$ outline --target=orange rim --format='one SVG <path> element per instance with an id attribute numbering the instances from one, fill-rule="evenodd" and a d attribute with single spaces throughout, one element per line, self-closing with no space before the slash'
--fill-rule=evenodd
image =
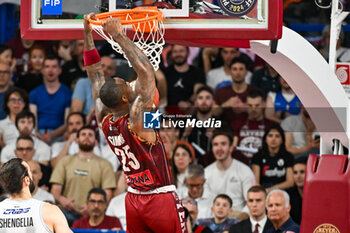
<path id="1" fill-rule="evenodd" d="M 111 17 L 116 18 L 121 18 L 121 24 L 123 25 L 127 25 L 139 23 L 146 22 L 154 20 L 158 20 L 163 21 L 162 12 L 157 9 L 157 7 L 137 7 L 137 8 L 126 10 L 121 10 L 108 12 L 100 13 L 95 15 L 95 19 L 89 19 L 89 22 L 94 25 L 101 25 L 103 21 L 104 22 L 109 18 Z M 132 19 L 126 19 L 127 15 L 130 15 Z"/>

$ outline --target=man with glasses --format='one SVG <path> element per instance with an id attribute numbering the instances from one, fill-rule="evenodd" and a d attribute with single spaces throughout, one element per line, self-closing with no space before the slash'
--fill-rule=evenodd
<path id="1" fill-rule="evenodd" d="M 15 154 L 17 158 L 20 158 L 28 163 L 31 161 L 35 161 L 32 159 L 35 157 L 36 151 L 34 144 L 35 145 L 34 141 L 32 137 L 28 135 L 22 135 L 17 138 L 16 145 L 14 150 L 14 154 Z M 49 180 L 52 171 L 50 167 L 42 164 L 38 163 L 40 167 L 40 171 L 43 175 L 38 179 L 38 183 L 37 184 L 35 179 L 35 184 L 39 187 L 45 190 L 47 190 L 50 185 Z"/>
<path id="2" fill-rule="evenodd" d="M 11 69 L 9 65 L 1 63 L 0 64 L 0 120 L 4 119 L 6 116 L 6 114 L 3 107 L 4 98 L 4 94 L 10 87 L 10 83 L 12 75 Z"/>
<path id="3" fill-rule="evenodd" d="M 212 213 L 211 208 L 215 195 L 211 193 L 208 189 L 204 189 L 205 178 L 204 169 L 201 164 L 190 164 L 185 175 L 185 180 L 186 188 L 181 188 L 178 190 L 178 194 L 181 199 L 187 197 L 191 198 L 197 202 L 198 212 L 198 219 L 203 218 L 208 218 L 213 217 Z"/>
<path id="4" fill-rule="evenodd" d="M 35 153 L 34 144 L 34 142 L 32 138 L 28 135 L 23 135 L 18 137 L 16 143 L 16 147 L 14 151 L 16 156 L 17 157 L 22 159 L 27 162 L 32 160 L 33 157 Z"/>
<path id="5" fill-rule="evenodd" d="M 88 192 L 86 204 L 87 206 L 88 215 L 74 222 L 72 228 L 77 229 L 99 229 L 118 230 L 122 230 L 121 224 L 118 218 L 105 215 L 105 213 L 107 206 L 107 197 L 106 193 L 103 189 L 99 188 L 93 188 Z"/>

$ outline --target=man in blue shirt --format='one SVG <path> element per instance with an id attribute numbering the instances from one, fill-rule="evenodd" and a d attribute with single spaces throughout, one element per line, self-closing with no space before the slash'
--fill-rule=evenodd
<path id="1" fill-rule="evenodd" d="M 269 229 L 267 233 L 282 233 L 286 232 L 291 233 L 299 233 L 299 226 L 291 218 L 289 213 L 291 208 L 289 195 L 284 191 L 279 189 L 275 189 L 270 192 L 267 197 L 267 203 L 268 219 L 273 223 L 273 228 Z"/>
<path id="2" fill-rule="evenodd" d="M 59 76 L 61 73 L 61 69 L 59 59 L 52 55 L 48 55 L 44 61 L 42 71 L 44 83 L 30 92 L 30 109 L 36 117 L 38 122 L 37 127 L 42 140 L 49 144 L 62 135 L 65 131 L 65 127 L 64 123 L 67 115 L 68 115 L 71 102 L 71 96 L 72 94 L 69 88 L 61 84 L 59 80 Z"/>

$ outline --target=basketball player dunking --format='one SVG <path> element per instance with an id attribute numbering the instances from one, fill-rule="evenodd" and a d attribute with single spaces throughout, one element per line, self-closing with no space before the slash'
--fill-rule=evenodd
<path id="1" fill-rule="evenodd" d="M 135 90 L 132 89 L 129 83 L 120 78 L 104 79 L 99 55 L 94 45 L 91 26 L 87 20 L 95 15 L 92 13 L 84 16 L 85 42 L 84 60 L 92 87 L 93 98 L 95 103 L 96 116 L 110 147 L 119 159 L 129 186 L 125 201 L 126 209 L 127 233 L 147 233 L 151 232 L 160 233 L 187 233 L 183 208 L 175 192 L 175 187 L 172 183 L 171 175 L 166 153 L 158 132 L 152 129 L 143 129 L 143 112 L 152 110 L 156 91 L 154 70 L 148 59 L 141 50 L 136 47 L 132 41 L 123 34 L 120 19 L 110 18 L 102 24 L 105 31 L 112 35 L 113 39 L 120 45 L 138 76 L 135 85 Z"/>

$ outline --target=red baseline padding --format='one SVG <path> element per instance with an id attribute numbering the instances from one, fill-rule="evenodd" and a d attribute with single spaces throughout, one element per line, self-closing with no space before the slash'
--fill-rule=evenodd
<path id="1" fill-rule="evenodd" d="M 339 155 L 325 155 L 319 156 L 314 154 L 310 154 L 307 165 L 303 199 L 302 222 L 300 232 L 303 233 L 319 233 L 323 232 L 346 233 L 350 233 L 350 184 L 349 164 L 347 156 Z"/>

